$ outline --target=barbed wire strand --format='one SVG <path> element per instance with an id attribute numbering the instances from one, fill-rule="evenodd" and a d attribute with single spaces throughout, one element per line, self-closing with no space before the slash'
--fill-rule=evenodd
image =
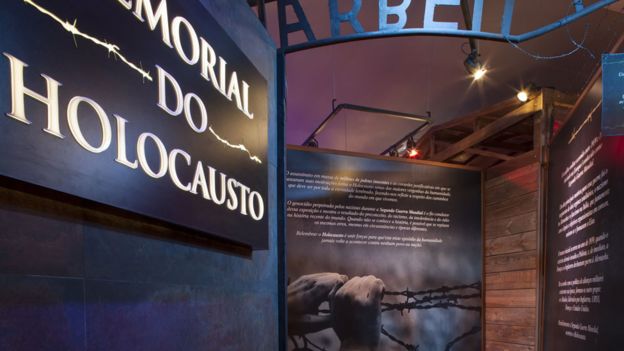
<path id="1" fill-rule="evenodd" d="M 386 296 L 391 296 L 395 295 L 408 296 L 412 297 L 413 296 L 429 294 L 436 293 L 441 293 L 448 292 L 456 290 L 470 289 L 481 290 L 481 282 L 474 282 L 476 283 L 462 285 L 450 286 L 443 286 L 439 288 L 411 292 L 408 288 L 402 291 L 385 291 L 384 294 Z"/>
<path id="2" fill-rule="evenodd" d="M 452 286 L 445 286 L 435 289 L 431 289 L 420 291 L 410 291 L 409 288 L 402 291 L 386 291 L 384 296 L 404 296 L 406 301 L 399 303 L 381 302 L 382 312 L 395 311 L 399 311 L 402 316 L 405 309 L 409 313 L 413 310 L 418 310 L 436 308 L 444 308 L 442 309 L 455 308 L 472 311 L 481 312 L 481 306 L 473 306 L 460 303 L 460 301 L 477 298 L 481 298 L 481 282 L 477 282 L 472 284 Z"/>
<path id="3" fill-rule="evenodd" d="M 591 50 L 584 46 L 590 26 L 590 24 L 586 24 L 583 38 L 580 43 L 575 40 L 569 32 L 569 30 L 566 25 L 566 29 L 570 40 L 574 45 L 574 49 L 562 54 L 556 55 L 552 55 L 546 56 L 532 53 L 525 49 L 521 47 L 517 44 L 511 41 L 508 36 L 505 36 L 506 41 L 513 47 L 519 50 L 525 54 L 537 60 L 551 60 L 560 59 L 574 54 L 580 50 L 584 50 L 590 55 L 592 59 L 595 59 L 595 56 Z"/>
<path id="4" fill-rule="evenodd" d="M 579 43 L 576 41 L 570 32 L 568 24 L 564 26 L 570 42 L 574 44 L 574 49 L 568 52 L 562 54 L 556 55 L 548 55 L 548 56 L 537 54 L 532 53 L 525 49 L 521 47 L 517 44 L 512 42 L 507 35 L 504 36 L 505 40 L 513 47 L 519 50 L 525 54 L 537 60 L 551 60 L 563 58 L 575 54 L 577 51 L 582 50 L 586 51 L 594 60 L 595 56 L 591 50 L 584 46 L 584 44 L 591 26 L 588 22 L 585 26 L 585 30 L 582 41 Z M 575 1 L 571 1 L 570 5 L 568 6 L 567 15 L 569 15 L 573 5 L 574 5 Z"/>
<path id="5" fill-rule="evenodd" d="M 425 309 L 444 308 L 442 309 L 455 308 L 482 313 L 482 306 L 472 306 L 459 303 L 459 301 L 477 298 L 481 298 L 482 282 L 476 282 L 476 283 L 452 286 L 443 286 L 439 288 L 416 291 L 410 291 L 408 287 L 402 291 L 386 291 L 383 296 L 403 296 L 406 298 L 404 303 L 381 303 L 382 308 L 382 312 L 395 311 L 400 311 L 402 316 L 404 310 L 408 310 L 408 314 L 413 309 L 418 310 Z M 303 345 L 301 345 L 294 336 L 289 337 L 295 347 L 293 351 L 327 351 L 323 347 L 319 346 L 314 343 L 305 335 L 297 335 Z M 420 345 L 413 345 L 402 341 L 387 331 L 382 324 L 381 329 L 381 334 L 387 337 L 392 341 L 403 347 L 407 351 L 417 351 Z M 453 346 L 463 339 L 480 331 L 481 326 L 476 326 L 467 332 L 455 338 L 448 343 L 445 350 L 450 351 Z M 467 290 L 470 292 L 462 294 L 461 292 Z M 477 290 L 473 292 L 469 290 Z"/>

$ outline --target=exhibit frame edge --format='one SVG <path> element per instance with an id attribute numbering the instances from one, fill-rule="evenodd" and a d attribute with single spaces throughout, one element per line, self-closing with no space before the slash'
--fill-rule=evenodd
<path id="1" fill-rule="evenodd" d="M 321 148 L 288 144 L 286 147 L 287 150 L 293 150 L 302 151 L 323 153 L 366 158 L 371 159 L 387 161 L 403 162 L 404 163 L 417 164 L 435 166 L 445 168 L 459 169 L 463 170 L 480 172 L 483 173 L 483 169 L 476 167 L 466 166 L 447 163 L 433 161 L 423 160 L 409 159 L 397 157 L 384 156 L 359 152 L 355 152 L 325 148 Z"/>

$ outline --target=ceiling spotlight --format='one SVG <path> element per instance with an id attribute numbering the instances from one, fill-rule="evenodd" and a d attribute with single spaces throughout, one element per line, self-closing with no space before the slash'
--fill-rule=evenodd
<path id="1" fill-rule="evenodd" d="M 483 78 L 486 74 L 487 70 L 478 57 L 480 56 L 477 50 L 473 50 L 468 56 L 464 62 L 464 65 L 468 73 L 472 76 L 474 80 L 479 80 Z"/>
<path id="2" fill-rule="evenodd" d="M 519 101 L 524 102 L 528 101 L 528 92 L 524 90 L 518 92 L 516 96 Z"/>
<path id="3" fill-rule="evenodd" d="M 483 78 L 486 75 L 487 71 L 485 68 L 480 68 L 474 72 L 472 76 L 473 76 L 474 80 L 479 80 Z"/>

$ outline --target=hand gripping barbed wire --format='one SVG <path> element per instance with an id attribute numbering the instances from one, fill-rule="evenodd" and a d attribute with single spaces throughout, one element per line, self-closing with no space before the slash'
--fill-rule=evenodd
<path id="1" fill-rule="evenodd" d="M 482 297 L 482 282 L 476 282 L 471 284 L 448 286 L 443 286 L 439 288 L 416 291 L 412 291 L 408 288 L 401 291 L 396 291 L 386 290 L 384 294 L 384 298 L 394 296 L 405 297 L 405 301 L 396 303 L 385 302 L 381 301 L 382 313 L 397 311 L 402 315 L 405 311 L 430 309 L 440 308 L 445 309 L 455 308 L 475 312 L 481 313 L 482 309 L 480 305 L 470 304 L 468 303 Z M 324 348 L 312 342 L 306 335 L 290 336 L 290 339 L 294 346 L 293 351 L 328 351 Z M 403 348 L 407 351 L 420 351 L 420 345 L 414 345 L 403 341 L 391 333 L 383 324 L 380 332 L 390 340 Z M 481 326 L 477 325 L 451 340 L 447 344 L 444 351 L 451 351 L 454 346 L 464 339 L 481 331 Z M 331 313 L 328 309 L 325 313 Z"/>

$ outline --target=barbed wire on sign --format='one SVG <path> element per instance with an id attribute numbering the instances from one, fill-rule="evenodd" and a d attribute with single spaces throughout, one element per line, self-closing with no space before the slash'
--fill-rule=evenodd
<path id="1" fill-rule="evenodd" d="M 392 303 L 381 301 L 382 313 L 386 312 L 397 311 L 403 315 L 404 311 L 432 309 L 439 308 L 447 309 L 454 308 L 470 311 L 478 312 L 480 316 L 483 308 L 479 305 L 474 305 L 466 304 L 467 300 L 482 298 L 482 284 L 480 281 L 471 284 L 467 284 L 451 286 L 443 286 L 439 288 L 416 291 L 412 291 L 408 288 L 401 291 L 396 291 L 388 290 L 384 292 L 384 298 L 395 296 L 406 298 L 403 302 Z M 327 351 L 326 349 L 314 343 L 305 335 L 290 336 L 290 339 L 294 346 L 293 351 Z M 420 345 L 414 345 L 404 341 L 394 335 L 382 325 L 381 328 L 381 334 L 407 351 L 419 351 Z M 482 329 L 480 325 L 476 325 L 469 330 L 449 341 L 446 345 L 444 351 L 449 351 L 462 340 L 472 335 L 479 333 Z"/>
<path id="2" fill-rule="evenodd" d="M 402 314 L 406 309 L 408 313 L 412 310 L 416 310 L 436 308 L 456 308 L 473 311 L 481 312 L 481 307 L 462 303 L 465 300 L 473 299 L 481 297 L 481 282 L 477 282 L 472 284 L 452 286 L 444 286 L 440 288 L 420 291 L 411 291 L 408 289 L 401 291 L 386 291 L 384 296 L 404 296 L 406 301 L 397 303 L 382 302 L 382 312 L 394 311 L 398 311 Z"/>
<path id="3" fill-rule="evenodd" d="M 505 40 L 513 47 L 519 50 L 525 54 L 537 60 L 551 60 L 558 59 L 573 55 L 580 50 L 584 50 L 590 55 L 592 59 L 595 59 L 595 56 L 591 50 L 584 46 L 591 25 L 588 22 L 585 27 L 583 38 L 580 43 L 576 41 L 570 32 L 568 24 L 564 26 L 567 34 L 570 41 L 574 46 L 574 48 L 568 52 L 562 54 L 556 55 L 544 55 L 536 54 L 532 53 L 515 43 L 510 40 L 508 35 L 504 36 Z M 568 16 L 573 5 L 575 5 L 576 0 L 572 0 L 567 10 Z"/>

